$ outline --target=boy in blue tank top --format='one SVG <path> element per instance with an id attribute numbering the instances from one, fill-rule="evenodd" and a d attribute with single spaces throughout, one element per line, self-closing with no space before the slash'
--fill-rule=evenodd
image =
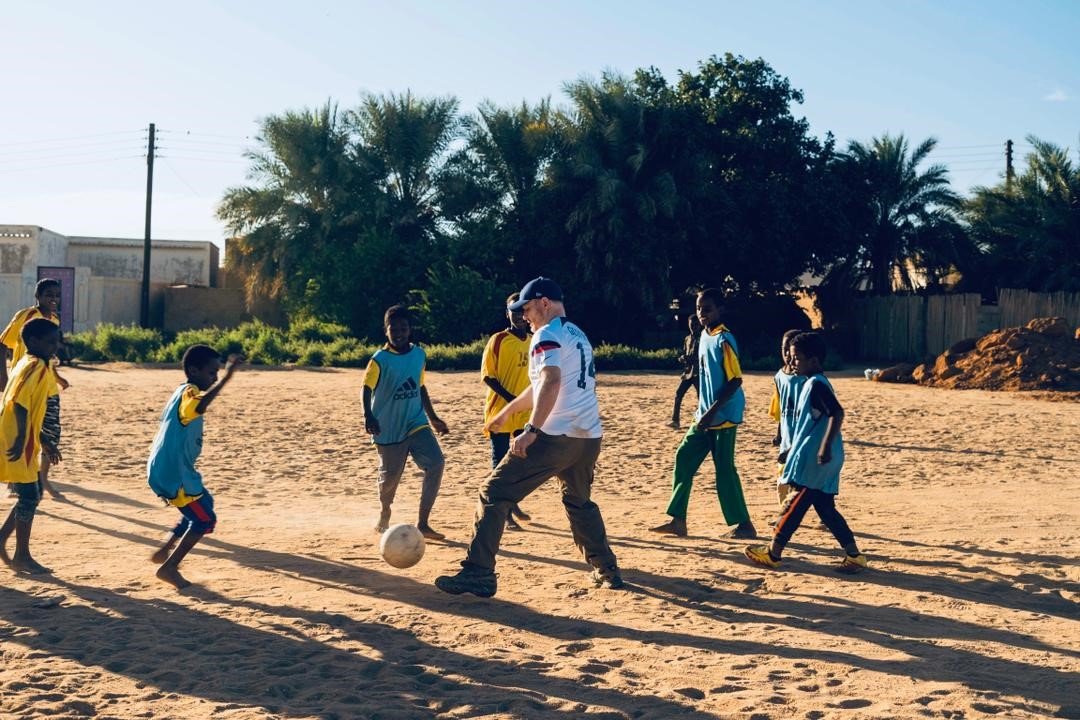
<path id="1" fill-rule="evenodd" d="M 811 506 L 847 553 L 837 569 L 848 574 L 867 568 L 867 560 L 858 548 L 852 532 L 835 505 L 844 453 L 841 431 L 844 413 L 822 368 L 826 351 L 825 342 L 819 334 L 810 332 L 796 335 L 791 342 L 794 369 L 805 381 L 796 401 L 794 426 L 782 478 L 791 488 L 775 527 L 773 541 L 768 545 L 747 546 L 744 554 L 754 563 L 773 569 L 780 567 L 782 552 Z"/>
<path id="2" fill-rule="evenodd" d="M 711 454 L 715 468 L 716 489 L 726 524 L 736 526 L 731 537 L 749 539 L 757 537 L 756 529 L 750 519 L 735 461 L 734 450 L 737 427 L 742 422 L 745 403 L 737 346 L 734 338 L 721 321 L 722 294 L 717 289 L 706 289 L 698 294 L 696 305 L 697 315 L 704 329 L 698 343 L 699 381 L 699 403 L 693 423 L 676 451 L 673 475 L 673 489 L 666 513 L 671 517 L 671 521 L 650 529 L 655 532 L 685 537 L 687 533 L 686 517 L 693 478 L 706 456 Z"/>
<path id="3" fill-rule="evenodd" d="M 431 429 L 445 435 L 449 428 L 435 413 L 424 380 L 426 356 L 422 348 L 410 343 L 411 327 L 407 309 L 404 305 L 395 305 L 388 309 L 383 318 L 388 344 L 374 354 L 366 370 L 362 397 L 366 431 L 371 435 L 380 457 L 378 482 L 381 511 L 374 530 L 380 534 L 388 528 L 392 504 L 409 455 L 424 473 L 417 526 L 427 539 L 443 540 L 445 536 L 431 528 L 430 515 L 440 487 L 445 463 L 443 453 Z"/>
<path id="4" fill-rule="evenodd" d="M 179 572 L 178 565 L 205 534 L 212 533 L 216 525 L 213 498 L 204 486 L 201 474 L 194 467 L 202 449 L 204 413 L 232 376 L 242 359 L 239 355 L 230 355 L 226 364 L 224 377 L 219 380 L 220 356 L 212 347 L 199 344 L 188 347 L 181 362 L 187 379 L 174 392 L 161 415 L 160 426 L 153 442 L 147 465 L 148 484 L 157 496 L 178 509 L 182 516 L 167 540 L 150 558 L 161 566 L 155 576 L 181 590 L 191 584 Z"/>

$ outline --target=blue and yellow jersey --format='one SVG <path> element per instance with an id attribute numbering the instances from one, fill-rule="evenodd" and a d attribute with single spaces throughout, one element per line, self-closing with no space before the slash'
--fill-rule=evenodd
<path id="1" fill-rule="evenodd" d="M 722 392 L 728 382 L 742 376 L 739 362 L 737 345 L 734 338 L 723 324 L 711 330 L 703 330 L 698 345 L 699 379 L 699 402 L 695 420 L 699 420 Z M 740 386 L 728 401 L 716 411 L 711 425 L 707 429 L 717 429 L 731 427 L 742 422 L 746 396 Z"/>
<path id="2" fill-rule="evenodd" d="M 204 418 L 196 409 L 204 394 L 196 385 L 185 382 L 175 390 L 162 413 L 159 428 L 152 445 L 147 466 L 148 484 L 155 493 L 176 507 L 182 507 L 199 498 L 205 491 L 200 473 L 196 470 L 195 464 L 202 450 Z"/>
<path id="3" fill-rule="evenodd" d="M 367 367 L 363 384 L 372 391 L 371 406 L 374 418 L 380 425 L 380 433 L 372 438 L 374 443 L 382 445 L 401 442 L 411 435 L 428 426 L 428 422 L 419 393 L 424 383 L 426 355 L 422 348 L 413 345 L 404 353 L 396 352 L 388 345 L 375 353 Z"/>
<path id="4" fill-rule="evenodd" d="M 780 441 L 779 451 L 782 452 L 790 448 L 795 419 L 796 405 L 801 388 L 807 377 L 779 370 L 774 377 L 774 387 L 769 409 L 769 415 L 779 426 Z"/>
<path id="5" fill-rule="evenodd" d="M 530 386 L 529 369 L 529 355 L 530 335 L 520 338 L 508 330 L 503 330 L 491 336 L 485 347 L 481 372 L 482 378 L 490 377 L 495 379 L 508 391 L 516 397 Z M 484 425 L 509 403 L 502 397 L 488 386 L 485 400 Z M 514 414 L 500 432 L 512 432 L 522 429 L 530 417 L 530 409 Z M 485 436 L 489 436 L 488 430 L 484 430 Z"/>
<path id="6" fill-rule="evenodd" d="M 41 446 L 39 439 L 45 415 L 47 398 L 56 393 L 55 373 L 46 361 L 33 355 L 25 354 L 15 366 L 3 393 L 0 414 L 0 481 L 11 483 L 29 483 L 38 481 L 39 459 Z M 19 438 L 19 430 L 15 405 L 20 406 L 27 412 L 19 456 L 14 460 L 9 459 L 7 452 Z"/>
<path id="7" fill-rule="evenodd" d="M 792 483 L 819 490 L 828 494 L 838 494 L 840 472 L 844 463 L 844 451 L 842 438 L 839 433 L 831 445 L 831 461 L 825 464 L 818 463 L 818 455 L 828 428 L 829 408 L 839 408 L 832 385 L 822 373 L 805 378 L 797 398 L 790 450 L 781 477 L 784 483 Z"/>

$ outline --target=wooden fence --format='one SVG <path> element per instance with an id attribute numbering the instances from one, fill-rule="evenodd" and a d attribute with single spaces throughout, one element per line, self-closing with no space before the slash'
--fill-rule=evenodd
<path id="1" fill-rule="evenodd" d="M 929 356 L 937 355 L 958 341 L 979 336 L 996 328 L 1019 326 L 1036 317 L 1061 316 L 1074 326 L 1080 326 L 1080 293 L 1034 293 L 1023 290 L 1000 290 L 998 305 L 982 305 L 979 294 L 958 294 L 926 296 L 894 296 L 867 298 L 855 301 L 852 316 L 858 356 L 865 359 L 919 362 Z"/>

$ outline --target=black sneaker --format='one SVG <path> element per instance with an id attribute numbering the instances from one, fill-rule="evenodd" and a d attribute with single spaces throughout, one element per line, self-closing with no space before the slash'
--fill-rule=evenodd
<path id="1" fill-rule="evenodd" d="M 617 567 L 613 566 L 605 568 L 594 568 L 592 574 L 592 578 L 595 585 L 606 589 L 622 589 L 625 585 L 623 580 Z"/>
<path id="2" fill-rule="evenodd" d="M 468 569 L 463 569 L 455 575 L 440 576 L 435 579 L 435 587 L 447 593 L 457 595 L 465 593 L 470 593 L 483 598 L 489 598 L 495 595 L 497 587 L 497 582 L 495 573 L 489 571 L 485 572 Z"/>

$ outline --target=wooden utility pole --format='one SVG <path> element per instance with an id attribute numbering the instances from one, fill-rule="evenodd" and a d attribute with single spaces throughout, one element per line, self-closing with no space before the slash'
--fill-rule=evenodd
<path id="1" fill-rule="evenodd" d="M 1013 154 L 1013 142 L 1010 138 L 1005 144 L 1006 152 L 1006 190 L 1010 192 L 1014 179 Z"/>
<path id="2" fill-rule="evenodd" d="M 146 194 L 144 240 L 143 265 L 141 295 L 140 323 L 143 328 L 150 328 L 150 284 L 151 250 L 151 219 L 153 175 L 155 148 L 155 124 L 150 122 L 148 138 Z"/>

